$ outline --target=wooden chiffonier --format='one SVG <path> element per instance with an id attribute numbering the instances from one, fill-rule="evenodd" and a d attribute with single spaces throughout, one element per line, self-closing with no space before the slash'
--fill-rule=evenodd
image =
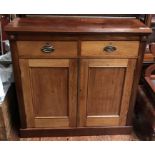
<path id="1" fill-rule="evenodd" d="M 78 17 L 52 17 L 48 18 L 34 17 L 18 18 L 12 21 L 5 29 L 10 39 L 16 85 L 20 112 L 21 126 L 20 133 L 23 137 L 27 136 L 74 135 L 107 134 L 126 134 L 131 132 L 132 126 L 132 114 L 137 86 L 139 79 L 145 46 L 148 35 L 152 30 L 137 19 L 129 18 L 110 18 Z"/>

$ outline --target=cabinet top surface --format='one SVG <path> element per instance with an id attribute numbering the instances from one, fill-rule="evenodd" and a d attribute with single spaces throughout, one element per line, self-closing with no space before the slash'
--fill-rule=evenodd
<path id="1" fill-rule="evenodd" d="M 129 18 L 103 18 L 83 17 L 45 17 L 34 17 L 30 17 L 28 18 L 17 18 L 15 19 L 5 27 L 5 31 L 10 32 L 41 32 L 62 33 L 140 33 L 144 34 L 147 33 L 151 33 L 151 29 L 137 19 Z"/>

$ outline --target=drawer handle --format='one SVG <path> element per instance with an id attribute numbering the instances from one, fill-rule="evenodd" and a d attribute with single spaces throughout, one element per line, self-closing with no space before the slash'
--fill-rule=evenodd
<path id="1" fill-rule="evenodd" d="M 105 47 L 104 46 L 104 51 L 110 53 L 116 51 L 117 49 L 115 46 L 109 45 Z"/>
<path id="2" fill-rule="evenodd" d="M 54 46 L 53 46 L 48 43 L 46 43 L 41 49 L 41 51 L 45 53 L 49 53 L 54 52 L 55 49 Z"/>

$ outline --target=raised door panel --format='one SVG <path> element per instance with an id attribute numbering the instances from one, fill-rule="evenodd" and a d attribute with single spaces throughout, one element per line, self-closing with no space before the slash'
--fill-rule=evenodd
<path id="1" fill-rule="evenodd" d="M 39 127 L 41 128 L 46 127 L 76 127 L 76 117 L 77 95 L 77 64 L 76 60 L 60 59 L 46 59 L 48 60 L 42 59 L 20 59 L 21 72 L 22 82 L 22 86 L 24 94 L 24 101 L 27 120 L 27 127 Z"/>
<path id="2" fill-rule="evenodd" d="M 79 110 L 79 126 L 106 126 L 125 125 L 126 121 L 126 117 L 128 109 L 131 91 L 134 71 L 136 60 L 132 59 L 95 59 L 83 59 L 80 63 L 80 75 Z"/>

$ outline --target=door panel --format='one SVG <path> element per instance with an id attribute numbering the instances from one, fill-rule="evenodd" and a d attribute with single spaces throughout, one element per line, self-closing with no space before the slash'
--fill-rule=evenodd
<path id="1" fill-rule="evenodd" d="M 121 97 L 122 97 L 122 93 L 119 93 L 123 91 L 123 85 L 125 77 L 125 69 L 123 68 L 117 68 L 113 67 L 105 68 L 97 67 L 93 67 L 89 69 L 88 82 L 88 91 L 87 102 L 89 103 L 87 107 L 87 112 L 88 116 L 99 115 L 118 115 L 119 113 Z M 107 102 L 102 102 L 105 101 Z M 94 83 L 95 81 L 95 85 Z"/>
<path id="2" fill-rule="evenodd" d="M 32 90 L 34 107 L 34 111 L 35 117 L 43 117 L 48 116 L 46 117 L 55 116 L 68 116 L 68 87 L 67 89 L 68 83 L 68 69 L 66 68 L 41 68 L 37 67 L 39 68 L 32 68 L 30 71 L 30 75 L 32 83 Z M 49 102 L 53 101 L 52 102 L 52 103 Z"/>
<path id="3" fill-rule="evenodd" d="M 102 126 L 125 125 L 126 121 L 127 110 L 128 108 L 132 86 L 132 82 L 136 60 L 132 59 L 131 60 L 125 59 L 83 59 L 80 63 L 80 77 L 79 112 L 79 126 Z"/>
<path id="4" fill-rule="evenodd" d="M 22 82 L 23 91 L 28 93 L 24 93 L 25 108 L 27 119 L 27 126 L 30 127 L 51 127 L 49 128 L 56 127 L 72 127 L 76 126 L 76 117 L 77 95 L 77 60 L 59 59 L 20 59 L 21 72 Z"/>

